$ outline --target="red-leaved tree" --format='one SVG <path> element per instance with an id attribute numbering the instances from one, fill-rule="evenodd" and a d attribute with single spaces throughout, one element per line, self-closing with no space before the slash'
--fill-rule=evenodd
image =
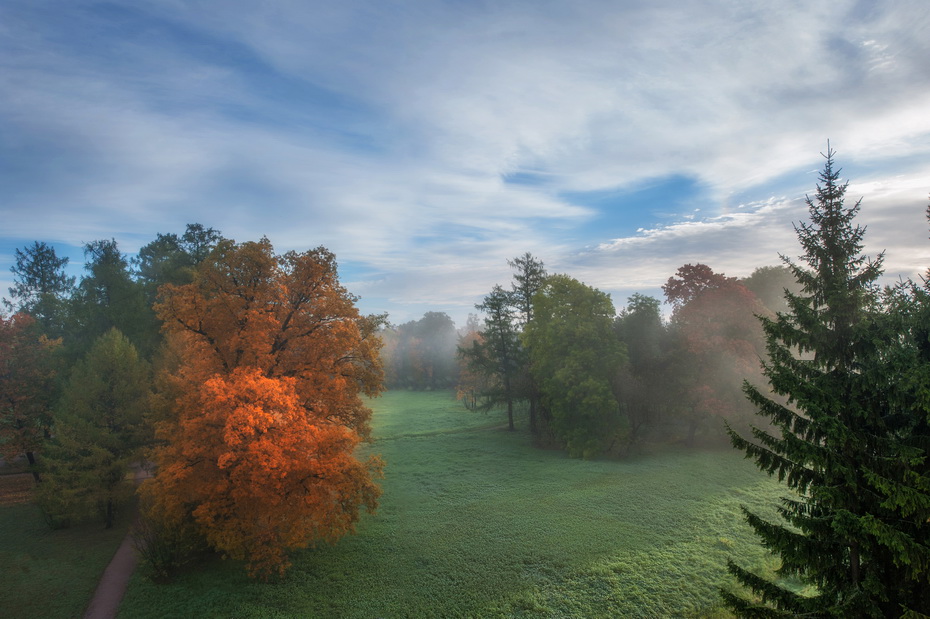
<path id="1" fill-rule="evenodd" d="M 768 312 L 754 295 L 734 278 L 717 273 L 705 264 L 688 265 L 679 268 L 663 287 L 667 300 L 673 306 L 672 327 L 677 339 L 677 353 L 680 357 L 678 381 L 684 386 L 683 413 L 688 423 L 688 441 L 692 443 L 699 426 L 715 418 L 724 419 L 739 426 L 742 418 L 753 413 L 745 401 L 741 387 L 744 378 L 761 377 L 760 360 L 764 352 L 763 334 L 756 316 Z"/>
<path id="2" fill-rule="evenodd" d="M 50 408 L 54 397 L 53 380 L 55 374 L 52 361 L 52 351 L 60 344 L 60 340 L 50 340 L 41 334 L 35 320 L 27 314 L 18 313 L 7 319 L 0 314 L 0 456 L 10 460 L 22 454 L 26 455 L 30 465 L 35 465 L 35 456 L 47 434 L 52 421 Z M 33 469 L 33 476 L 39 481 L 38 473 Z"/>

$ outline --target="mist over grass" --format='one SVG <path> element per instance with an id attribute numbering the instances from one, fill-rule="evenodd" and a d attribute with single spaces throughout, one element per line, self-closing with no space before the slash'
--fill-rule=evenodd
<path id="1" fill-rule="evenodd" d="M 583 461 L 531 447 L 525 429 L 507 433 L 500 414 L 469 413 L 447 392 L 394 391 L 373 402 L 375 443 L 365 450 L 383 455 L 387 463 L 380 509 L 376 516 L 363 518 L 357 533 L 335 544 L 296 553 L 292 570 L 282 580 L 267 585 L 249 581 L 240 566 L 217 559 L 183 574 L 169 585 L 154 585 L 139 573 L 134 575 L 119 617 L 599 617 L 705 616 L 718 611 L 717 587 L 730 582 L 724 568 L 727 556 L 764 571 L 773 568 L 773 560 L 759 547 L 738 511 L 741 503 L 767 515 L 785 490 L 732 451 L 655 451 L 626 460 Z"/>

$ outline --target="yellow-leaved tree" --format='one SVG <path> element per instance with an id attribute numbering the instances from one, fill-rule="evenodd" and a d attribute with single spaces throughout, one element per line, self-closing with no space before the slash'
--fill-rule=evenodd
<path id="1" fill-rule="evenodd" d="M 370 411 L 361 397 L 380 394 L 383 374 L 379 359 L 378 317 L 362 317 L 355 306 L 356 299 L 339 283 L 334 255 L 324 248 L 276 255 L 269 240 L 239 244 L 225 239 L 197 269 L 193 284 L 162 287 L 155 309 L 164 323 L 170 352 L 158 379 L 163 408 L 156 432 L 164 444 L 156 450 L 157 474 L 142 490 L 151 511 L 165 525 L 192 529 L 223 555 L 245 560 L 250 574 L 261 577 L 286 571 L 288 551 L 321 540 L 334 541 L 353 529 L 362 508 L 373 511 L 381 491 L 372 479 L 380 474 L 381 462 L 376 456 L 361 462 L 354 454 L 356 446 L 369 435 Z"/>

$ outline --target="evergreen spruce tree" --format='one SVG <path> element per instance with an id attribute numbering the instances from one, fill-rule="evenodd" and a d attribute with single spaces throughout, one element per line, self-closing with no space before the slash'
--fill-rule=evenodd
<path id="1" fill-rule="evenodd" d="M 865 229 L 852 223 L 861 206 L 844 207 L 847 184 L 839 183 L 840 171 L 834 169 L 834 152 L 828 147 L 815 200 L 807 199 L 811 222 L 795 227 L 803 252 L 801 265 L 785 259 L 803 291 L 786 297 L 790 310 L 771 319 L 762 318 L 770 360 L 763 367 L 772 392 L 745 384 L 746 394 L 773 426 L 772 432 L 754 428 L 751 441 L 729 430 L 733 445 L 796 492 L 778 508 L 784 522 L 769 522 L 747 511 L 747 520 L 767 548 L 781 557 L 780 577 L 795 577 L 812 586 L 815 593 L 806 596 L 730 563 L 731 574 L 756 595 L 752 600 L 724 591 L 724 602 L 741 617 L 811 616 L 816 617 L 916 617 L 928 612 L 928 505 L 926 475 L 921 476 L 927 445 L 915 432 L 920 418 L 926 428 L 926 412 L 915 397 L 918 390 L 899 373 L 916 358 L 918 347 L 910 344 L 898 313 L 889 311 L 875 283 L 881 272 L 882 256 L 873 261 L 861 255 Z"/>

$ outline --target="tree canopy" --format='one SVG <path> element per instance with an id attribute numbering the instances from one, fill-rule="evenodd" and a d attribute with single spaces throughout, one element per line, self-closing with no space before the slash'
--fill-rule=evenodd
<path id="1" fill-rule="evenodd" d="M 548 277 L 533 299 L 534 318 L 528 324 L 523 337 L 530 351 L 531 369 L 542 394 L 541 403 L 545 419 L 551 420 L 551 427 L 558 438 L 573 456 L 591 457 L 601 454 L 612 447 L 624 429 L 614 389 L 615 370 L 625 358 L 625 350 L 613 332 L 614 308 L 608 295 L 565 275 L 554 275 Z"/>
<path id="2" fill-rule="evenodd" d="M 43 242 L 36 241 L 31 245 L 15 251 L 15 262 L 10 270 L 14 277 L 14 285 L 9 288 L 10 300 L 5 302 L 8 308 L 17 313 L 29 314 L 39 321 L 47 332 L 56 337 L 63 334 L 64 305 L 74 289 L 75 277 L 66 275 L 65 268 L 70 260 L 66 257 L 58 257 L 54 248 Z"/>
<path id="3" fill-rule="evenodd" d="M 52 352 L 61 344 L 44 336 L 33 318 L 27 314 L 18 313 L 7 319 L 0 314 L 0 456 L 10 461 L 24 452 L 31 465 L 36 465 L 35 453 L 39 451 L 52 426 L 52 411 L 56 394 L 55 383 L 56 369 Z M 39 475 L 33 470 L 37 479 Z"/>
<path id="4" fill-rule="evenodd" d="M 168 396 L 167 411 L 158 431 L 165 444 L 157 450 L 158 474 L 146 491 L 166 519 L 195 527 L 216 550 L 246 560 L 251 573 L 264 576 L 285 570 L 287 551 L 320 540 L 333 540 L 352 529 L 362 507 L 374 511 L 380 491 L 372 479 L 381 471 L 378 458 L 357 461 L 353 449 L 368 435 L 370 412 L 360 396 L 375 396 L 382 390 L 382 373 L 379 358 L 378 319 L 359 315 L 354 298 L 339 282 L 334 255 L 325 248 L 275 255 L 269 240 L 238 244 L 224 239 L 197 269 L 192 284 L 163 286 L 156 309 L 163 322 L 178 367 L 166 367 L 160 378 Z"/>
<path id="5" fill-rule="evenodd" d="M 131 464 L 139 459 L 141 447 L 150 443 L 145 415 L 149 407 L 151 392 L 150 368 L 127 338 L 114 328 L 97 339 L 86 355 L 73 366 L 56 412 L 54 437 L 43 459 L 47 474 L 39 488 L 38 501 L 50 523 L 59 526 L 98 515 L 108 528 L 113 526 L 117 509 L 132 495 L 135 486 L 127 478 Z"/>

